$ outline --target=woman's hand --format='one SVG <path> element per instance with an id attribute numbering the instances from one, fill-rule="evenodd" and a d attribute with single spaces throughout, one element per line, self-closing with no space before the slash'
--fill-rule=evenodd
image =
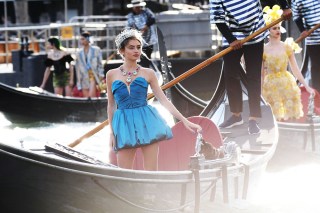
<path id="1" fill-rule="evenodd" d="M 202 131 L 202 127 L 200 125 L 193 123 L 186 119 L 187 120 L 183 121 L 184 126 L 190 131 L 194 133 L 195 133 L 195 129 L 194 131 L 195 128 L 197 132 L 201 132 Z"/>
<path id="2" fill-rule="evenodd" d="M 314 88 L 313 90 L 312 88 L 308 86 L 306 87 L 305 87 L 307 91 L 309 94 L 314 96 L 315 94 Z"/>

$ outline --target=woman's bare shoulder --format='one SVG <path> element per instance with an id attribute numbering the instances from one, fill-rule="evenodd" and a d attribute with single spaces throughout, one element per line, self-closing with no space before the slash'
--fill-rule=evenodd
<path id="1" fill-rule="evenodd" d="M 54 58 L 53 57 L 53 51 L 51 49 L 49 52 L 48 50 L 47 57 L 50 59 Z"/>

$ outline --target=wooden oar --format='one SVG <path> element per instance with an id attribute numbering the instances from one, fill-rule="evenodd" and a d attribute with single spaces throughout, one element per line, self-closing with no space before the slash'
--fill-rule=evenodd
<path id="1" fill-rule="evenodd" d="M 220 58 L 232 51 L 233 49 L 232 47 L 228 47 L 215 55 L 207 59 L 189 70 L 172 80 L 161 87 L 162 90 L 165 90 L 171 87 L 190 76 L 194 74 L 215 61 Z M 77 145 L 87 138 L 90 137 L 102 129 L 109 124 L 109 120 L 105 120 L 105 121 L 76 140 L 68 145 L 69 147 L 73 147 Z M 242 40 L 241 41 L 242 45 L 243 44 L 247 42 L 253 38 L 267 30 L 273 26 L 279 23 L 284 20 L 284 17 L 282 17 L 278 19 L 260 29 Z M 147 98 L 149 99 L 154 97 L 154 94 L 149 94 Z"/>
<path id="2" fill-rule="evenodd" d="M 302 36 L 298 37 L 295 41 L 297 43 L 301 42 L 304 38 L 308 37 L 311 33 L 320 27 L 320 24 L 315 25 L 312 29 L 311 27 L 310 31 L 309 29 L 308 32 L 307 36 Z"/>

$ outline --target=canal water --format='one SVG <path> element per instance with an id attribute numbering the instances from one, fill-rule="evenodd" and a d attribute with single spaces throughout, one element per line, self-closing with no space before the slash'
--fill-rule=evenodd
<path id="1" fill-rule="evenodd" d="M 281 132 L 277 149 L 275 154 L 270 162 L 264 175 L 258 187 L 254 189 L 253 195 L 247 200 L 237 200 L 227 204 L 219 204 L 212 202 L 203 202 L 201 208 L 201 212 L 206 213 L 212 212 L 221 213 L 320 213 L 319 205 L 320 179 L 320 147 L 318 142 L 316 145 L 316 152 L 311 151 L 311 146 L 309 143 L 306 150 L 302 150 L 303 136 L 298 133 Z M 40 144 L 53 143 L 57 142 L 67 145 L 98 125 L 100 123 L 51 123 L 41 122 L 19 125 L 13 124 L 9 121 L 0 112 L 0 141 L 4 143 L 22 147 L 29 149 L 38 148 Z M 74 148 L 78 150 L 105 162 L 108 162 L 108 128 L 104 128 L 96 134 L 85 140 Z M 169 123 L 173 123 L 169 116 L 166 116 Z M 187 209 L 186 212 L 192 212 L 192 209 Z"/>

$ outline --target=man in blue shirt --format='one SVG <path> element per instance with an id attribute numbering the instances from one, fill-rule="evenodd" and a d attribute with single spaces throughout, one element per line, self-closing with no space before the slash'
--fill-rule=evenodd
<path id="1" fill-rule="evenodd" d="M 229 104 L 232 116 L 220 125 L 221 128 L 230 128 L 244 123 L 241 116 L 242 110 L 242 91 L 240 79 L 240 68 L 241 70 L 240 60 L 242 56 L 244 57 L 246 69 L 246 76 L 248 83 L 247 89 L 250 114 L 249 116 L 248 129 L 249 134 L 256 134 L 260 133 L 260 129 L 257 123 L 257 118 L 261 117 L 260 97 L 261 95 L 261 70 L 264 40 L 267 35 L 267 32 L 262 33 L 246 43 L 242 45 L 241 40 L 258 30 L 264 27 L 265 23 L 263 17 L 262 8 L 259 0 L 210 0 L 210 18 L 211 24 L 215 24 L 223 36 L 223 47 L 226 48 L 230 45 L 234 50 L 223 57 L 224 63 L 224 75 Z M 279 1 L 280 6 L 284 9 L 283 16 L 290 18 L 291 14 L 291 11 L 286 0 Z"/>
<path id="2" fill-rule="evenodd" d="M 156 32 L 154 24 L 155 24 L 155 17 L 153 13 L 150 9 L 146 8 L 145 9 L 146 4 L 144 1 L 140 0 L 132 0 L 130 4 L 127 5 L 128 8 L 132 8 L 132 12 L 128 14 L 127 19 L 127 27 L 135 28 L 141 32 L 144 40 L 143 43 L 143 53 L 146 55 L 143 55 L 141 61 L 140 65 L 144 67 L 149 67 L 150 65 L 150 61 L 151 55 L 153 51 L 153 45 L 157 43 L 157 39 Z"/>

